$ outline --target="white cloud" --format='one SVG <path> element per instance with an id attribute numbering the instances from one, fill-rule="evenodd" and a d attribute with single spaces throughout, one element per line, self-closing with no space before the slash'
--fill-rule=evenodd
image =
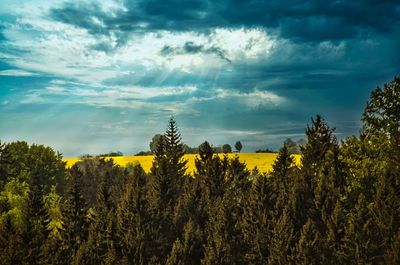
<path id="1" fill-rule="evenodd" d="M 0 71 L 0 76 L 19 76 L 23 77 L 30 76 L 35 76 L 38 74 L 27 71 L 18 69 L 7 69 L 9 70 L 4 70 Z"/>
<path id="2" fill-rule="evenodd" d="M 121 72 L 136 71 L 146 72 L 156 69 L 162 69 L 166 74 L 177 69 L 188 74 L 201 72 L 205 73 L 212 72 L 216 69 L 230 70 L 228 61 L 240 64 L 246 59 L 246 63 L 254 63 L 266 57 L 275 46 L 277 42 L 262 29 L 246 29 L 214 28 L 207 34 L 188 31 L 184 32 L 175 32 L 163 30 L 155 32 L 137 33 L 132 32 L 125 35 L 127 39 L 123 44 L 119 43 L 115 32 L 111 31 L 109 35 L 93 36 L 85 29 L 78 28 L 68 24 L 51 20 L 46 16 L 51 6 L 51 2 L 46 1 L 40 5 L 29 2 L 24 5 L 29 9 L 17 9 L 13 11 L 20 15 L 15 23 L 7 25 L 3 33 L 8 41 L 3 43 L 8 49 L 19 51 L 17 57 L 4 51 L 1 55 L 7 62 L 21 69 L 28 71 L 34 71 L 66 78 L 92 85 L 99 85 L 105 80 L 119 76 Z M 162 55 L 161 50 L 165 47 L 177 48 L 182 47 L 189 42 L 204 48 L 202 52 L 179 54 Z M 100 6 L 105 11 L 111 15 L 124 7 L 113 1 L 107 1 Z M 105 45 L 110 48 L 108 52 L 94 48 L 101 45 Z M 219 50 L 217 52 L 204 52 L 211 49 Z M 100 26 L 103 22 L 99 19 L 95 19 Z M 54 6 L 61 5 L 58 1 Z"/>
<path id="3" fill-rule="evenodd" d="M 100 107 L 111 107 L 133 109 L 148 111 L 152 113 L 168 112 L 173 113 L 190 113 L 194 111 L 184 101 L 185 95 L 188 97 L 198 89 L 193 86 L 171 87 L 152 87 L 148 88 L 138 87 L 110 87 L 100 88 L 72 87 L 56 85 L 52 85 L 45 88 L 28 91 L 20 101 L 21 104 L 65 103 L 72 104 L 82 104 Z M 161 101 L 155 100 L 150 100 L 157 98 L 167 96 L 184 96 L 182 100 Z"/>
<path id="4" fill-rule="evenodd" d="M 212 101 L 216 100 L 220 101 L 224 100 L 231 103 L 232 106 L 243 106 L 254 108 L 261 106 L 275 107 L 285 103 L 287 99 L 274 93 L 270 91 L 263 91 L 256 89 L 252 91 L 247 92 L 243 92 L 225 89 L 219 88 L 214 90 L 210 91 L 210 95 L 203 97 L 194 97 L 190 100 L 197 101 Z"/>

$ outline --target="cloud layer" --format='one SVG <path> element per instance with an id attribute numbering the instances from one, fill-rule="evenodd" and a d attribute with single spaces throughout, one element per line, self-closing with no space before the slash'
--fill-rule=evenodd
<path id="1" fill-rule="evenodd" d="M 69 156 L 89 152 L 106 152 L 116 148 L 129 154 L 146 148 L 153 134 L 163 131 L 169 115 L 175 114 L 187 144 L 196 145 L 207 139 L 216 144 L 231 143 L 240 138 L 248 151 L 267 147 L 278 148 L 285 137 L 301 138 L 306 124 L 311 116 L 320 113 L 337 128 L 338 136 L 343 137 L 357 132 L 360 114 L 371 90 L 376 86 L 388 81 L 400 72 L 400 5 L 395 1 L 291 1 L 221 1 L 179 0 L 125 1 L 120 0 L 92 1 L 58 1 L 12 1 L 0 7 L 0 139 L 8 140 L 23 139 L 52 145 Z"/>

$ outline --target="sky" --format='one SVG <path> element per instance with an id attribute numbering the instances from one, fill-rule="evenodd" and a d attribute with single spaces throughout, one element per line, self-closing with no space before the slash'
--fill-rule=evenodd
<path id="1" fill-rule="evenodd" d="M 0 5 L 0 140 L 8 142 L 18 140 L 48 145 L 62 153 L 65 157 L 121 151 L 128 156 L 147 149 L 153 134 L 164 132 L 171 114 L 175 117 L 185 143 L 194 147 L 207 140 L 215 146 L 227 143 L 233 145 L 238 139 L 243 143 L 243 151 L 250 152 L 260 148 L 280 148 L 285 138 L 304 139 L 304 131 L 311 118 L 317 114 L 322 115 L 331 127 L 335 127 L 336 136 L 340 139 L 359 133 L 361 114 L 372 90 L 400 75 L 400 2 L 383 0 L 326 1 L 304 0 L 269 1 L 251 0 L 125 0 L 80 1 L 48 0 L 1 0 Z"/>

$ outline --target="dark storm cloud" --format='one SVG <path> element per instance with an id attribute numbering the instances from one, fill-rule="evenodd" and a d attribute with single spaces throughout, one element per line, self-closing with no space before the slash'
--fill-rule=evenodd
<path id="1" fill-rule="evenodd" d="M 215 47 L 205 48 L 204 45 L 198 45 L 190 41 L 184 44 L 183 47 L 172 47 L 168 45 L 165 45 L 160 52 L 161 54 L 165 56 L 172 55 L 193 54 L 203 53 L 204 54 L 213 54 L 220 58 L 221 59 L 226 61 L 229 63 L 232 61 L 226 56 L 224 51 L 220 48 L 219 47 Z"/>
<path id="2" fill-rule="evenodd" d="M 157 30 L 183 31 L 201 31 L 205 32 L 212 27 L 262 27 L 279 33 L 282 37 L 298 41 L 312 41 L 339 40 L 356 37 L 360 35 L 374 33 L 384 33 L 389 31 L 400 22 L 400 5 L 398 1 L 378 1 L 374 0 L 354 1 L 321 1 L 313 0 L 305 1 L 299 0 L 277 1 L 242 1 L 238 0 L 224 1 L 206 1 L 192 0 L 188 1 L 168 0 L 154 0 L 152 1 L 125 1 L 124 5 L 126 9 L 113 16 L 104 11 L 97 4 L 83 4 L 67 3 L 60 7 L 52 10 L 50 15 L 54 19 L 86 29 L 93 34 L 107 34 L 111 31 L 122 32 Z"/>
<path id="3" fill-rule="evenodd" d="M 108 18 L 108 15 L 102 11 L 100 7 L 96 4 L 92 3 L 93 4 L 71 3 L 66 3 L 62 8 L 58 9 L 52 9 L 51 13 L 51 17 L 56 20 L 64 23 L 73 25 L 77 27 L 86 29 L 89 33 L 94 34 L 109 34 L 109 28 L 105 27 L 101 23 Z"/>

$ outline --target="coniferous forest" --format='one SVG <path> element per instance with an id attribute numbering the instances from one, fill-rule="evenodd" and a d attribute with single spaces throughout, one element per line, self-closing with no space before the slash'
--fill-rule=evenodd
<path id="1" fill-rule="evenodd" d="M 215 154 L 211 143 L 205 142 L 200 145 L 195 175 L 186 175 L 183 144 L 176 122 L 171 117 L 163 139 L 156 148 L 152 168 L 148 174 L 138 165 L 118 166 L 101 158 L 89 158 L 67 169 L 61 155 L 42 145 L 29 145 L 25 142 L 0 143 L 0 264 L 222 264 L 400 264 L 400 77 L 389 83 L 373 91 L 364 111 L 359 135 L 339 141 L 335 136 L 334 131 L 324 119 L 317 115 L 305 129 L 307 141 L 302 148 L 301 166 L 297 166 L 286 147 L 281 148 L 272 172 L 249 171 L 238 158 L 221 158 Z"/>

